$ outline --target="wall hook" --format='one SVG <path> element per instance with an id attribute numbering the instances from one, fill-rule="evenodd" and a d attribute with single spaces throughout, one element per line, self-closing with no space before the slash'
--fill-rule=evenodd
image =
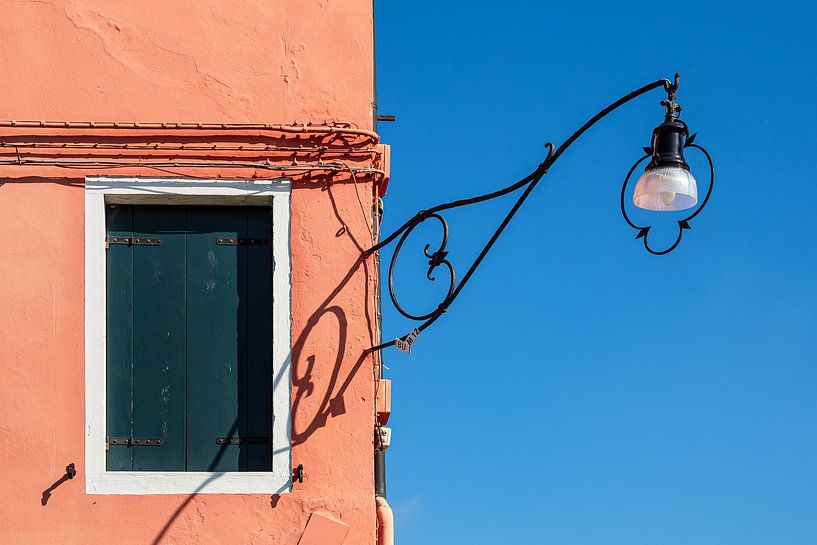
<path id="1" fill-rule="evenodd" d="M 293 482 L 303 483 L 305 475 L 304 472 L 304 468 L 303 464 L 299 464 L 296 468 L 293 469 Z"/>

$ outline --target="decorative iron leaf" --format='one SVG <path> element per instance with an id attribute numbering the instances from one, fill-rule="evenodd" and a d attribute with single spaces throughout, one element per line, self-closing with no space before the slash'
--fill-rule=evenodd
<path id="1" fill-rule="evenodd" d="M 697 135 L 697 133 L 693 133 L 692 135 L 687 138 L 685 142 L 684 147 L 688 147 L 693 144 L 694 141 Z"/>
<path id="2" fill-rule="evenodd" d="M 648 155 L 652 155 L 653 151 L 651 147 L 647 146 L 646 146 L 642 148 L 644 152 Z"/>
<path id="3" fill-rule="evenodd" d="M 645 228 L 641 228 L 635 238 L 638 239 L 646 236 L 648 232 L 650 229 L 650 227 L 643 227 Z"/>
<path id="4" fill-rule="evenodd" d="M 683 229 L 691 229 L 691 225 L 685 220 L 678 221 L 680 228 Z"/>

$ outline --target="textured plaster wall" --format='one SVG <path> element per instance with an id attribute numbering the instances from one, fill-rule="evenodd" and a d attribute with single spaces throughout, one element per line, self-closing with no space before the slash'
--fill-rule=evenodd
<path id="1" fill-rule="evenodd" d="M 372 80 L 372 8 L 370 0 L 146 0 L 131 3 L 102 0 L 3 0 L 0 30 L 3 45 L 2 66 L 4 96 L 0 108 L 4 118 L 55 118 L 68 115 L 81 119 L 227 121 L 322 121 L 329 118 L 371 126 Z"/>
<path id="2" fill-rule="evenodd" d="M 1 543 L 110 544 L 296 544 L 313 511 L 349 526 L 344 544 L 374 544 L 375 526 L 372 468 L 373 390 L 372 361 L 361 354 L 371 341 L 372 270 L 357 263 L 361 248 L 369 245 L 371 180 L 363 180 L 358 189 L 364 204 L 362 211 L 354 185 L 300 177 L 292 191 L 293 462 L 305 464 L 307 479 L 285 495 L 111 496 L 85 494 L 84 465 L 83 179 L 86 174 L 118 174 L 31 167 L 4 167 L 0 169 L 0 467 L 0 539 Z M 1 82 L 0 119 L 229 122 L 349 121 L 365 129 L 372 124 L 372 8 L 370 0 L 214 0 L 114 2 L 109 0 L 0 1 Z M 78 476 L 43 494 L 61 477 L 68 462 L 76 463 Z M 156 172 L 130 169 L 120 174 L 154 176 Z M 210 169 L 209 176 L 235 175 Z"/>

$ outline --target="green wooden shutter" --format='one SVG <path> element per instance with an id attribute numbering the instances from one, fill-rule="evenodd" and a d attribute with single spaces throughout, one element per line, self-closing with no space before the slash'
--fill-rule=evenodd
<path id="1" fill-rule="evenodd" d="M 185 357 L 186 347 L 185 330 L 186 316 L 185 293 L 185 217 L 183 211 L 167 206 L 134 206 L 134 237 L 153 237 L 162 239 L 162 245 L 133 245 L 133 312 L 134 316 L 133 339 L 133 433 L 135 438 L 161 438 L 161 446 L 133 446 L 133 469 L 149 471 L 182 471 L 185 467 Z"/>
<path id="2" fill-rule="evenodd" d="M 188 384 L 188 469 L 192 471 L 236 471 L 243 466 L 240 445 L 218 445 L 218 437 L 238 437 L 246 431 L 246 415 L 241 404 L 246 401 L 239 392 L 245 388 L 246 372 L 246 315 L 243 308 L 247 296 L 246 291 L 245 246 L 216 243 L 218 238 L 246 237 L 246 218 L 228 209 L 192 209 L 188 215 L 189 247 L 187 262 L 189 279 L 188 292 L 189 323 Z"/>
<path id="3" fill-rule="evenodd" d="M 161 245 L 111 244 L 108 251 L 108 433 L 109 437 L 159 438 L 162 445 L 111 445 L 108 454 L 108 470 L 221 471 L 271 471 L 272 377 L 272 293 L 271 224 L 269 208 L 140 206 L 108 207 L 108 234 L 114 236 L 162 239 Z"/>
<path id="4" fill-rule="evenodd" d="M 272 391 L 273 387 L 272 366 L 272 254 L 270 245 L 251 245 L 246 247 L 247 290 L 248 294 L 246 306 L 248 374 L 247 387 L 247 432 L 250 438 L 272 438 Z M 247 237 L 271 240 L 271 217 L 269 208 L 247 209 Z M 247 471 L 271 471 L 272 455 L 271 443 L 253 443 L 247 445 Z"/>
<path id="5" fill-rule="evenodd" d="M 106 320 L 107 351 L 106 380 L 107 403 L 106 408 L 106 432 L 108 436 L 119 437 L 132 437 L 133 315 L 133 280 L 132 247 L 116 244 L 109 247 L 107 251 L 106 294 L 107 303 Z M 106 208 L 107 235 L 130 238 L 133 234 L 133 213 L 130 207 L 110 207 Z M 106 467 L 108 471 L 123 470 L 132 470 L 132 451 L 126 445 L 111 445 L 107 453 Z"/>
<path id="6" fill-rule="evenodd" d="M 184 213 L 169 207 L 139 206 L 108 206 L 107 211 L 107 235 L 120 237 L 159 238 L 163 243 L 155 245 L 110 243 L 107 252 L 107 434 L 108 438 L 107 469 L 114 470 L 184 471 L 185 467 L 185 336 L 186 308 L 184 299 L 185 271 L 184 255 L 186 242 Z M 123 439 L 160 439 L 160 445 L 116 444 Z"/>
<path id="7" fill-rule="evenodd" d="M 213 207 L 191 209 L 188 213 L 188 394 L 188 471 L 271 471 L 271 448 L 262 441 L 270 438 L 272 413 L 271 404 L 271 254 L 268 242 L 271 234 L 269 208 L 234 209 Z M 234 243 L 219 243 L 219 239 L 236 239 Z M 245 244 L 249 238 L 254 244 Z"/>

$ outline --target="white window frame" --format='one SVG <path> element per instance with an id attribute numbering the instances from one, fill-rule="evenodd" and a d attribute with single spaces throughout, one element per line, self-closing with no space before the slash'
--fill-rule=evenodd
<path id="1" fill-rule="evenodd" d="M 86 492 L 90 494 L 176 494 L 221 493 L 276 494 L 290 492 L 292 485 L 291 440 L 291 323 L 290 179 L 236 181 L 176 178 L 89 177 L 85 180 L 85 313 L 86 401 L 85 412 Z M 109 203 L 131 204 L 271 206 L 272 211 L 273 293 L 272 358 L 273 377 L 272 472 L 182 472 L 106 471 L 106 254 L 105 247 L 106 223 L 105 205 Z"/>

